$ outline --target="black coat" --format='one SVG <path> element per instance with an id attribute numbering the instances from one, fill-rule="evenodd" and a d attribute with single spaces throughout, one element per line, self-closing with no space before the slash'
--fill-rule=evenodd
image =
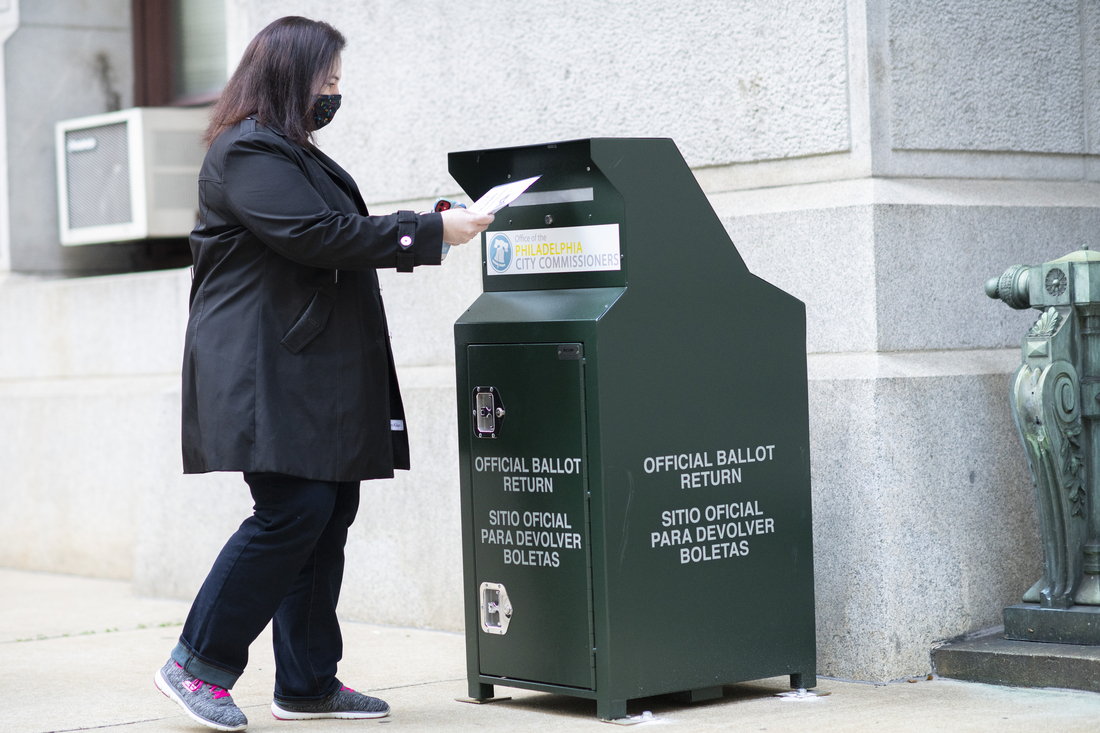
<path id="1" fill-rule="evenodd" d="M 370 217 L 353 179 L 319 150 L 298 146 L 276 131 L 247 120 L 219 136 L 207 153 L 199 178 L 199 221 L 189 240 L 195 262 L 183 366 L 182 444 L 185 473 L 225 471 L 274 472 L 327 481 L 353 481 L 392 476 L 394 469 L 410 467 L 403 410 L 375 268 L 441 263 L 442 221 L 438 214 Z M 407 249 L 399 246 L 399 231 L 413 239 Z"/>

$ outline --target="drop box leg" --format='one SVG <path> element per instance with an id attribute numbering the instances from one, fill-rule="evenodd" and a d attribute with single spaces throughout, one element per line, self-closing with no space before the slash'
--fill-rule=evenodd
<path id="1" fill-rule="evenodd" d="M 597 698 L 597 716 L 603 720 L 612 720 L 622 718 L 627 716 L 627 702 L 625 699 L 621 700 L 610 700 L 602 698 Z"/>
<path id="2" fill-rule="evenodd" d="M 816 673 L 794 673 L 790 675 L 790 685 L 792 689 L 811 689 L 817 687 L 817 680 Z"/>
<path id="3" fill-rule="evenodd" d="M 494 686 L 473 681 L 469 681 L 469 697 L 475 700 L 486 700 L 494 697 Z"/>

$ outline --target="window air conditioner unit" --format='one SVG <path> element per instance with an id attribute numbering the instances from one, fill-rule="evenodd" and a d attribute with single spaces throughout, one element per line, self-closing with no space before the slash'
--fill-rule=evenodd
<path id="1" fill-rule="evenodd" d="M 208 109 L 170 108 L 133 108 L 110 113 L 59 122 L 55 127 L 60 235 L 62 245 L 78 245 L 155 238 L 188 236 L 198 219 L 198 175 L 206 152 L 200 141 L 208 122 Z"/>

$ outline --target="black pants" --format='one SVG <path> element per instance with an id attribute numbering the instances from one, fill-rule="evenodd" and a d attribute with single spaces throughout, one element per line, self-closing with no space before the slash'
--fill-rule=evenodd
<path id="1" fill-rule="evenodd" d="M 272 620 L 276 669 L 275 698 L 287 700 L 323 699 L 340 688 L 335 671 L 342 654 L 342 640 L 336 612 L 343 574 L 345 541 L 359 504 L 359 483 L 317 481 L 277 474 L 245 473 L 254 501 L 254 515 L 245 520 L 221 551 L 191 607 L 178 644 L 171 655 L 190 675 L 230 690 L 247 665 L 248 647 Z"/>

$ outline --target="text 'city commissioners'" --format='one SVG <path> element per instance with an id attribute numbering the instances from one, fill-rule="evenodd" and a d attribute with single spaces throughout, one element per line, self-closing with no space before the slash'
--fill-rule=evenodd
<path id="1" fill-rule="evenodd" d="M 616 271 L 621 270 L 621 260 L 618 224 L 490 232 L 485 233 L 485 264 L 487 275 L 511 275 Z"/>

